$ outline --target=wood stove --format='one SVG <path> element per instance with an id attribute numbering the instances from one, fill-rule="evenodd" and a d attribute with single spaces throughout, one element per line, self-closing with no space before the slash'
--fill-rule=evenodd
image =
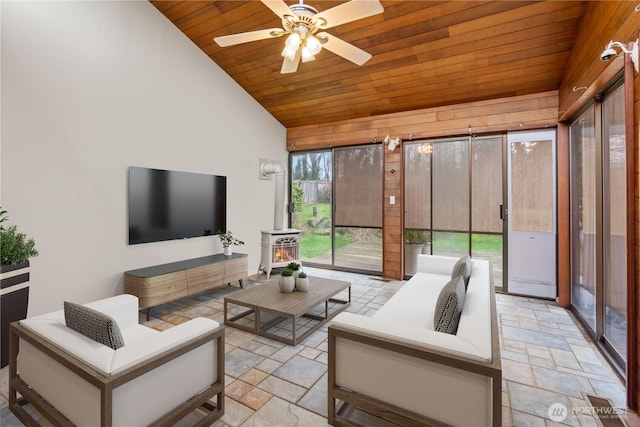
<path id="1" fill-rule="evenodd" d="M 259 270 L 265 272 L 268 279 L 273 268 L 287 267 L 285 266 L 294 261 L 300 263 L 300 236 L 301 230 L 293 229 L 283 229 L 279 230 L 262 231 L 262 242 L 261 261 Z"/>

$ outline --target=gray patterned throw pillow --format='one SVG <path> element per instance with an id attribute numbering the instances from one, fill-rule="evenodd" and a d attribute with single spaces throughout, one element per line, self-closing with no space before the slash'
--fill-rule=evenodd
<path id="1" fill-rule="evenodd" d="M 452 279 L 458 276 L 462 275 L 464 279 L 465 291 L 468 286 L 469 279 L 471 274 L 472 262 L 469 256 L 465 255 L 459 259 L 453 267 L 451 277 Z"/>
<path id="2" fill-rule="evenodd" d="M 82 305 L 64 301 L 64 306 L 65 322 L 67 327 L 97 342 L 107 346 L 115 350 L 125 345 L 117 322 L 111 317 L 105 314 Z"/>
<path id="3" fill-rule="evenodd" d="M 451 334 L 456 334 L 461 313 L 464 304 L 465 292 L 464 281 L 462 276 L 457 276 L 445 285 L 441 291 L 438 298 L 434 315 L 434 330 L 440 332 Z"/>

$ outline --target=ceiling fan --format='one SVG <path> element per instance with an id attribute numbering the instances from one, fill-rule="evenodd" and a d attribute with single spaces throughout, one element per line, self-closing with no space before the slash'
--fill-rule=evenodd
<path id="1" fill-rule="evenodd" d="M 329 28 L 382 13 L 384 9 L 378 0 L 352 0 L 319 13 L 314 7 L 304 4 L 304 0 L 299 0 L 298 4 L 288 5 L 282 0 L 260 0 L 282 19 L 282 28 L 272 28 L 218 37 L 213 39 L 221 48 L 243 43 L 288 35 L 282 54 L 284 58 L 281 70 L 281 74 L 292 73 L 296 71 L 300 61 L 307 62 L 315 59 L 315 55 L 324 48 L 358 65 L 362 65 L 371 58 L 371 54 L 324 31 Z"/>

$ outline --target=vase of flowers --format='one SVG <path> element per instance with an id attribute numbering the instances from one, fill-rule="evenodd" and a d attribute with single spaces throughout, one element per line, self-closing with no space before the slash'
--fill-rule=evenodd
<path id="1" fill-rule="evenodd" d="M 234 237 L 231 231 L 230 231 L 218 234 L 223 247 L 225 256 L 229 256 L 232 255 L 232 246 L 244 245 L 244 242 Z"/>

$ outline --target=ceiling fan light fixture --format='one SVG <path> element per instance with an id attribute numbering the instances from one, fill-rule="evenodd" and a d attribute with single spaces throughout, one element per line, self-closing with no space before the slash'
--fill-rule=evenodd
<path id="1" fill-rule="evenodd" d="M 300 34 L 296 31 L 293 31 L 287 38 L 285 43 L 286 47 L 294 51 L 300 46 L 301 40 Z"/>
<path id="2" fill-rule="evenodd" d="M 271 11 L 281 18 L 282 28 L 273 28 L 215 37 L 214 41 L 221 47 L 230 46 L 253 41 L 279 37 L 286 35 L 285 46 L 281 53 L 284 58 L 281 69 L 282 74 L 294 73 L 297 69 L 300 61 L 305 62 L 312 61 L 323 48 L 358 65 L 362 65 L 371 58 L 370 54 L 339 38 L 318 30 L 323 30 L 375 15 L 383 13 L 384 9 L 379 0 L 350 0 L 329 8 L 321 12 L 311 6 L 305 4 L 303 0 L 298 0 L 298 4 L 289 5 L 283 0 L 261 0 Z"/>
<path id="3" fill-rule="evenodd" d="M 306 45 L 302 47 L 301 54 L 301 58 L 302 62 L 308 62 L 316 59 L 311 49 Z"/>
<path id="4" fill-rule="evenodd" d="M 305 40 L 305 46 L 310 50 L 313 55 L 315 55 L 320 52 L 322 48 L 321 44 L 316 37 L 312 35 L 308 35 Z"/>
<path id="5" fill-rule="evenodd" d="M 295 49 L 291 49 L 290 47 L 286 46 L 285 47 L 282 52 L 281 55 L 285 58 L 292 61 L 294 60 L 296 52 L 297 52 L 297 48 Z"/>

